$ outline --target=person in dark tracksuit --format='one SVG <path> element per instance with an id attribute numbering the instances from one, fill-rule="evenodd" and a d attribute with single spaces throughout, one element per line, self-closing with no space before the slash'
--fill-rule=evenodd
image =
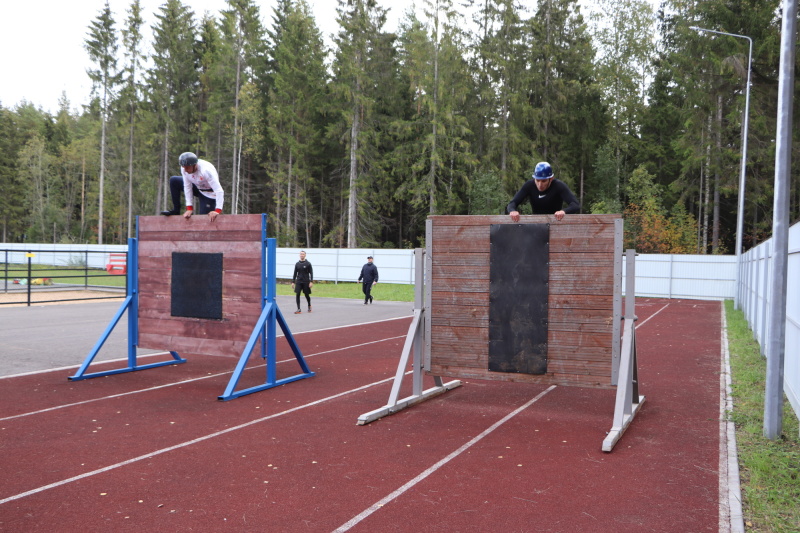
<path id="1" fill-rule="evenodd" d="M 307 301 L 309 314 L 312 310 L 310 295 L 313 284 L 313 269 L 311 263 L 306 260 L 306 251 L 301 251 L 299 255 L 300 259 L 295 266 L 292 281 L 292 287 L 296 294 L 297 309 L 294 314 L 301 314 L 300 303 L 300 294 L 303 292 Z"/>
<path id="2" fill-rule="evenodd" d="M 531 180 L 528 180 L 516 194 L 505 209 L 515 223 L 520 221 L 518 208 L 525 200 L 529 198 L 534 214 L 554 214 L 556 219 L 560 221 L 567 214 L 578 213 L 580 209 L 580 204 L 568 186 L 563 182 L 554 178 L 551 165 L 546 162 L 541 162 L 536 165 L 534 174 Z M 565 209 L 562 204 L 568 204 Z"/>
<path id="3" fill-rule="evenodd" d="M 367 305 L 372 303 L 373 299 L 371 292 L 373 285 L 377 284 L 379 279 L 377 267 L 373 263 L 373 257 L 368 255 L 367 262 L 362 268 L 358 281 L 362 283 L 362 290 L 365 296 L 364 304 Z"/>

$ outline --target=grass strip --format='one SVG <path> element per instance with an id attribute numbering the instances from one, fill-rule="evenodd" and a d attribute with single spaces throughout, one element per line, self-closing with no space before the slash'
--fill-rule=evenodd
<path id="1" fill-rule="evenodd" d="M 126 275 L 112 275 L 103 269 L 88 268 L 83 266 L 63 267 L 36 264 L 32 264 L 30 270 L 30 280 L 46 279 L 55 284 L 59 284 L 100 286 L 125 287 Z M 29 271 L 27 265 L 9 265 L 1 264 L 0 269 L 0 278 L 10 286 L 15 284 L 18 288 L 27 282 Z M 17 279 L 22 283 L 13 283 Z"/>
<path id="2" fill-rule="evenodd" d="M 312 296 L 319 297 L 357 299 L 363 300 L 362 283 L 342 282 L 337 283 L 320 281 L 314 283 L 312 290 Z M 375 300 L 413 302 L 414 298 L 414 285 L 402 284 L 389 284 L 380 283 L 374 285 L 371 293 Z M 294 295 L 290 281 L 282 281 L 277 284 L 277 295 Z"/>
<path id="3" fill-rule="evenodd" d="M 743 503 L 743 510 L 746 530 L 754 532 L 800 532 L 800 432 L 798 418 L 784 394 L 782 435 L 773 442 L 763 436 L 764 400 L 766 381 L 766 360 L 762 355 L 742 311 L 733 309 L 733 300 L 727 300 L 726 307 L 729 349 L 732 379 L 733 409 L 732 417 L 735 424 Z"/>

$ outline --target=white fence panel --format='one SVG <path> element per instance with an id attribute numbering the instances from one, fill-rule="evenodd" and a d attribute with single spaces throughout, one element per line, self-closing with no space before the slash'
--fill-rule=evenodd
<path id="1" fill-rule="evenodd" d="M 405 249 L 361 249 L 279 248 L 276 254 L 276 276 L 280 279 L 292 279 L 295 264 L 299 259 L 299 251 L 304 250 L 307 255 L 306 259 L 312 264 L 315 280 L 321 280 L 339 282 L 356 282 L 363 266 L 367 261 L 367 257 L 371 255 L 379 273 L 380 283 L 414 284 L 414 257 L 413 250 Z"/>
<path id="2" fill-rule="evenodd" d="M 636 295 L 644 297 L 658 297 L 707 300 L 733 298 L 735 293 L 736 256 L 645 254 L 636 254 Z"/>
<path id="3" fill-rule="evenodd" d="M 772 238 L 742 255 L 742 284 L 740 298 L 740 306 L 761 349 L 762 354 L 768 357 L 767 349 L 771 332 L 767 329 L 770 322 L 770 291 L 774 250 Z M 796 224 L 789 229 L 788 251 L 786 321 L 784 353 L 784 390 L 795 412 L 800 416 L 800 224 Z"/>
<path id="4" fill-rule="evenodd" d="M 789 231 L 789 241 L 787 300 L 787 315 L 785 348 L 784 389 L 791 403 L 796 414 L 800 415 L 800 224 L 795 224 Z"/>

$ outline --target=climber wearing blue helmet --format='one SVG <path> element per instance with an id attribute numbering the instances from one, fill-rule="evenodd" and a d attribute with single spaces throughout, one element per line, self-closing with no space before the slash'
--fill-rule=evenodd
<path id="1" fill-rule="evenodd" d="M 577 199 L 567 185 L 563 182 L 554 178 L 554 174 L 551 165 L 546 162 L 541 162 L 536 165 L 532 179 L 528 180 L 516 194 L 508 205 L 506 209 L 514 222 L 519 222 L 520 216 L 518 208 L 526 199 L 530 201 L 534 214 L 553 214 L 557 220 L 562 220 L 565 214 L 579 213 L 580 205 Z M 568 204 L 565 209 L 562 204 Z"/>

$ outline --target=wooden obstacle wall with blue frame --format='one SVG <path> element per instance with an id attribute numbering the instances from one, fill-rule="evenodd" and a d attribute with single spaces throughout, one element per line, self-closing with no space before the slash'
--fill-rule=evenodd
<path id="1" fill-rule="evenodd" d="M 128 293 L 125 300 L 99 341 L 71 380 L 79 380 L 187 362 L 178 353 L 229 356 L 239 356 L 239 361 L 220 400 L 227 400 L 313 376 L 277 304 L 276 297 L 276 240 L 267 238 L 266 214 L 254 215 L 225 215 L 212 222 L 206 217 L 137 217 L 137 239 L 129 239 Z M 125 312 L 128 317 L 128 367 L 88 374 L 87 369 Z M 276 340 L 279 325 L 301 368 L 302 373 L 278 379 Z M 266 363 L 266 382 L 244 389 L 236 389 L 251 355 L 258 351 Z M 145 365 L 138 365 L 136 348 L 143 348 L 168 351 L 173 360 Z"/>

